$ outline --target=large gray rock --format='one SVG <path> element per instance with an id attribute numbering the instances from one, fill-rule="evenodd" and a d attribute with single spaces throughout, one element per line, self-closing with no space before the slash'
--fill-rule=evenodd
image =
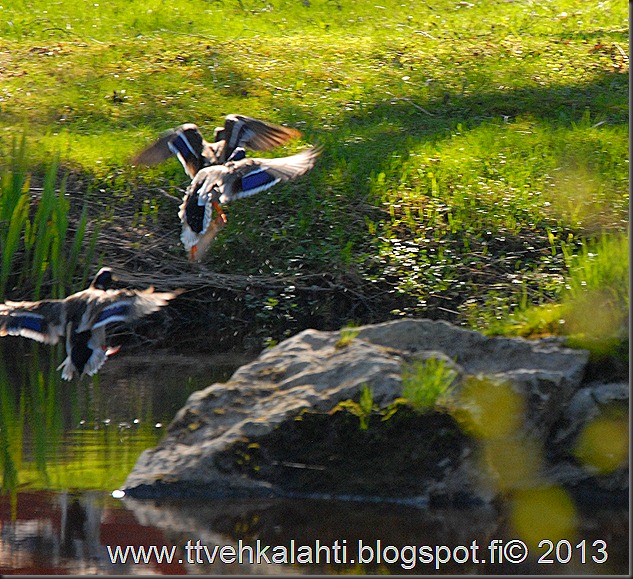
<path id="1" fill-rule="evenodd" d="M 594 465 L 583 463 L 582 457 L 576 456 L 581 434 L 587 428 L 600 423 L 608 425 L 604 435 L 613 437 L 604 442 L 607 450 L 600 448 L 600 452 L 613 452 L 628 453 L 628 413 L 630 388 L 628 383 L 610 383 L 594 382 L 580 387 L 565 406 L 551 440 L 553 459 L 547 466 L 546 472 L 550 478 L 568 486 L 579 487 L 593 493 L 598 489 L 616 497 L 628 490 L 630 474 L 627 462 L 604 476 Z M 600 440 L 595 440 L 601 448 Z"/>
<path id="2" fill-rule="evenodd" d="M 547 440 L 571 397 L 579 389 L 589 353 L 562 347 L 559 341 L 492 338 L 442 322 L 408 319 L 335 332 L 307 330 L 262 353 L 256 360 L 238 369 L 227 383 L 217 383 L 193 394 L 169 426 L 166 438 L 155 448 L 144 451 L 123 486 L 128 494 L 139 497 L 198 493 L 213 496 L 280 496 L 305 493 L 320 496 L 392 496 L 422 502 L 439 497 L 472 497 L 490 501 L 497 493 L 478 457 L 477 442 L 462 433 L 450 413 L 441 408 L 433 415 L 405 415 L 397 426 L 374 415 L 372 424 L 386 428 L 395 442 L 381 447 L 375 429 L 360 433 L 356 417 L 329 414 L 338 403 L 350 399 L 358 400 L 362 387 L 372 389 L 374 406 L 385 409 L 402 395 L 402 371 L 407 364 L 431 356 L 447 359 L 459 376 L 448 409 L 459 407 L 461 386 L 472 377 L 486 377 L 492 384 L 510 388 L 525 400 L 525 423 L 513 436 L 530 438 L 541 445 Z"/>

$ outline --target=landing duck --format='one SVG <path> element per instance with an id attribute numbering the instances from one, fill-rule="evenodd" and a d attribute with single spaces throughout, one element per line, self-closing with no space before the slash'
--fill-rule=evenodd
<path id="1" fill-rule="evenodd" d="M 106 346 L 106 325 L 116 322 L 130 322 L 155 312 L 182 291 L 157 292 L 151 287 L 141 291 L 129 289 L 111 289 L 115 278 L 110 268 L 101 268 L 88 288 L 62 299 L 51 299 L 34 302 L 7 302 L 0 306 L 0 336 L 21 336 L 52 345 L 58 343 L 62 335 L 66 337 L 66 358 L 56 370 L 62 370 L 62 379 L 71 380 L 75 374 L 90 376 L 96 374 L 108 358 L 119 350 L 120 346 L 111 348 Z"/>
<path id="2" fill-rule="evenodd" d="M 228 221 L 220 205 L 264 191 L 281 182 L 295 179 L 308 172 L 314 165 L 322 149 L 318 147 L 305 150 L 292 156 L 268 159 L 260 158 L 244 158 L 244 151 L 236 150 L 237 158 L 222 165 L 217 165 L 204 168 L 197 173 L 186 192 L 178 215 L 182 223 L 181 239 L 190 261 L 200 261 L 212 241 Z M 212 219 L 214 209 L 217 217 Z"/>
<path id="3" fill-rule="evenodd" d="M 200 169 L 210 166 L 227 163 L 238 148 L 267 151 L 301 136 L 300 131 L 238 114 L 231 114 L 225 117 L 224 126 L 215 128 L 213 142 L 206 141 L 195 124 L 188 123 L 167 131 L 161 135 L 157 141 L 137 154 L 130 162 L 134 165 L 154 165 L 162 162 L 174 155 L 178 158 L 189 177 L 193 179 Z"/>

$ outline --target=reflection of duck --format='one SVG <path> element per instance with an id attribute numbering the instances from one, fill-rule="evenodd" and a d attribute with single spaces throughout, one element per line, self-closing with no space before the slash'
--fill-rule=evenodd
<path id="1" fill-rule="evenodd" d="M 226 116 L 224 126 L 215 129 L 215 142 L 211 143 L 204 139 L 195 124 L 189 123 L 167 131 L 160 136 L 158 140 L 135 156 L 131 162 L 135 165 L 153 165 L 163 162 L 171 156 L 176 155 L 190 178 L 194 177 L 198 171 L 204 167 L 226 163 L 238 147 L 262 151 L 266 151 L 286 143 L 292 139 L 298 137 L 302 134 L 295 129 L 269 123 L 242 115 L 232 114 Z"/>
<path id="2" fill-rule="evenodd" d="M 86 511 L 79 501 L 78 497 L 74 497 L 72 502 L 66 511 L 66 515 L 62 534 L 63 539 L 61 543 L 62 551 L 63 555 L 67 557 L 78 556 L 74 549 L 76 540 L 82 542 L 86 540 L 86 531 L 85 527 L 87 519 Z"/>
<path id="3" fill-rule="evenodd" d="M 197 261 L 201 259 L 212 240 L 226 223 L 227 219 L 219 203 L 228 203 L 240 198 L 249 196 L 268 189 L 280 182 L 295 179 L 309 171 L 313 166 L 322 148 L 311 148 L 291 156 L 271 159 L 255 158 L 242 158 L 219 165 L 204 168 L 199 171 L 188 188 L 179 212 L 179 216 L 183 225 L 181 238 L 190 260 Z M 213 209 L 217 212 L 217 217 L 211 221 Z"/>
<path id="4" fill-rule="evenodd" d="M 119 347 L 107 348 L 105 326 L 115 322 L 130 322 L 157 311 L 181 291 L 159 293 L 150 288 L 142 291 L 127 289 L 110 289 L 115 278 L 109 268 L 101 268 L 88 288 L 63 299 L 52 299 L 35 302 L 7 302 L 0 306 L 0 336 L 10 335 L 27 337 L 48 344 L 56 344 L 61 336 L 66 336 L 66 358 L 59 367 L 65 380 L 71 380 L 75 373 L 91 375 L 97 373 L 108 357 L 118 351 Z"/>

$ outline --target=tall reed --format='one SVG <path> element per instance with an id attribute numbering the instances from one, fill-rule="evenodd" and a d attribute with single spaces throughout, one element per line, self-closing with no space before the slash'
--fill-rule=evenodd
<path id="1" fill-rule="evenodd" d="M 25 136 L 19 140 L 14 142 L 8 167 L 0 167 L 0 252 L 1 256 L 0 283 L 0 299 L 4 299 L 9 288 L 29 288 L 31 294 L 21 297 L 36 300 L 46 297 L 60 298 L 76 288 L 75 279 L 85 280 L 95 255 L 98 228 L 94 226 L 90 232 L 86 205 L 75 226 L 71 228 L 70 211 L 70 202 L 66 194 L 66 177 L 62 178 L 58 187 L 59 159 L 55 157 L 46 170 L 41 191 L 33 187 L 27 164 L 28 157 Z M 44 285 L 50 285 L 50 290 L 43 296 Z"/>

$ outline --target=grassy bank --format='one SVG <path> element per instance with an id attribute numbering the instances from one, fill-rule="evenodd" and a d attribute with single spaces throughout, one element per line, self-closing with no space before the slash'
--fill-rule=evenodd
<path id="1" fill-rule="evenodd" d="M 328 328 L 411 315 L 445 319 L 486 331 L 518 332 L 516 313 L 561 302 L 570 279 L 571 256 L 600 250 L 608 262 L 611 244 L 599 240 L 628 234 L 628 13 L 623 2 L 556 1 L 552 2 L 351 2 L 326 0 L 206 1 L 193 6 L 185 1 L 135 3 L 64 0 L 56 3 L 16 1 L 0 9 L 0 140 L 3 167 L 8 166 L 12 139 L 26 129 L 30 170 L 41 175 L 51 155 L 59 154 L 70 205 L 70 223 L 77 223 L 85 207 L 91 231 L 99 231 L 96 252 L 114 266 L 165 287 L 188 287 L 175 327 L 193 328 L 177 339 L 195 342 L 196 327 L 219 334 L 218 347 L 262 346 L 308 326 Z M 227 207 L 229 221 L 200 267 L 187 264 L 178 237 L 177 200 L 186 181 L 176 160 L 151 170 L 130 167 L 126 160 L 160 132 L 186 121 L 197 122 L 208 136 L 226 113 L 238 112 L 301 128 L 303 139 L 272 155 L 288 154 L 314 142 L 326 147 L 314 171 L 300 180 Z M 26 299 L 16 281 L 7 285 L 6 296 Z M 565 324 L 533 324 L 538 332 L 558 332 Z M 12 267 L 22 268 L 19 250 Z M 513 313 L 511 331 L 503 323 Z"/>

